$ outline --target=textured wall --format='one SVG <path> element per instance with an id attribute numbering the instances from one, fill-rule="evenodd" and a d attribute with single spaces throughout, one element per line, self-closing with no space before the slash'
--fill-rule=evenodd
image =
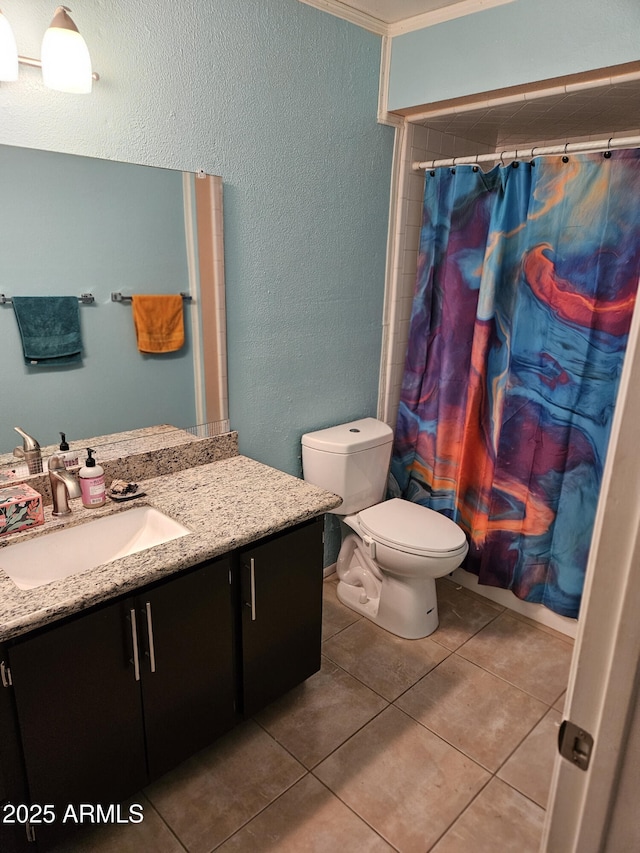
<path id="1" fill-rule="evenodd" d="M 94 65 L 103 77 L 90 96 L 71 96 L 44 90 L 37 70 L 22 69 L 18 83 L 0 85 L 0 142 L 222 175 L 224 181 L 225 235 L 231 425 L 240 432 L 240 451 L 291 473 L 299 473 L 299 437 L 303 432 L 356 416 L 376 414 L 393 130 L 376 124 L 380 38 L 295 0 L 197 1 L 97 0 L 73 8 L 73 16 L 90 47 Z M 36 56 L 55 4 L 6 0 L 1 7 L 13 26 L 21 53 Z"/>
<path id="2" fill-rule="evenodd" d="M 389 109 L 398 109 L 547 79 L 640 60 L 640 4 L 635 0 L 517 0 L 511 3 L 397 37 L 393 39 L 389 94 Z"/>

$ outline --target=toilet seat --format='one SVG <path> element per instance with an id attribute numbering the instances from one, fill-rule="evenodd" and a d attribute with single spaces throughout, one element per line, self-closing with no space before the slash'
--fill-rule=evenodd
<path id="1" fill-rule="evenodd" d="M 467 543 L 465 535 L 461 528 L 447 517 L 426 507 L 402 499 L 394 498 L 363 510 L 357 514 L 358 523 L 364 535 L 379 543 L 403 552 L 420 556 L 437 557 L 449 556 L 456 552 L 466 551 Z"/>

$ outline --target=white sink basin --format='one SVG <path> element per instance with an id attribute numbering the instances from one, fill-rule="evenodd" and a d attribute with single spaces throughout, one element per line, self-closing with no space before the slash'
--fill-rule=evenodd
<path id="1" fill-rule="evenodd" d="M 0 548 L 0 567 L 20 589 L 31 589 L 78 573 L 186 535 L 191 531 L 178 522 L 152 507 L 144 506 L 123 511 L 64 529 L 58 530 Z"/>

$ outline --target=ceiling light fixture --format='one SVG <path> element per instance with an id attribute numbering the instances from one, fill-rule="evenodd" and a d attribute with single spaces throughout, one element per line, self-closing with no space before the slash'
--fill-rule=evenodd
<path id="1" fill-rule="evenodd" d="M 41 68 L 45 87 L 59 91 L 78 94 L 91 92 L 93 80 L 99 80 L 99 74 L 92 72 L 90 55 L 85 42 L 69 14 L 70 9 L 59 5 L 43 38 L 40 60 L 18 55 L 15 39 L 7 20 L 0 10 L 0 81 L 16 81 L 18 63 Z"/>
<path id="2" fill-rule="evenodd" d="M 0 9 L 0 81 L 15 81 L 18 77 L 18 58 L 17 45 L 10 24 Z"/>

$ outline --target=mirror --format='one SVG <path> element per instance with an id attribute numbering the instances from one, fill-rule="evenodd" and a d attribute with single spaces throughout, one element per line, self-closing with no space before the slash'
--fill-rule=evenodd
<path id="1" fill-rule="evenodd" d="M 0 336 L 3 358 L 3 398 L 0 407 L 0 454 L 22 443 L 13 426 L 20 426 L 43 446 L 59 443 L 59 431 L 65 431 L 68 440 L 122 432 L 163 423 L 186 428 L 195 423 L 223 422 L 228 418 L 222 210 L 222 182 L 219 177 L 188 174 L 152 167 L 0 145 L 0 295 Z M 90 292 L 94 301 L 79 304 L 83 352 L 81 362 L 56 367 L 27 364 L 12 301 L 13 296 L 79 296 Z M 179 351 L 151 355 L 138 350 L 130 300 L 112 301 L 112 292 L 124 295 L 182 293 L 192 298 L 183 299 L 185 344 Z"/>

